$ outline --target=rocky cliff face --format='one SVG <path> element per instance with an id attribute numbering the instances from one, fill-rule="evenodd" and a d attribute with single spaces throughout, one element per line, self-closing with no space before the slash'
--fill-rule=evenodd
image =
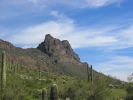
<path id="1" fill-rule="evenodd" d="M 80 59 L 77 54 L 75 54 L 68 41 L 66 40 L 61 41 L 58 39 L 54 38 L 49 34 L 47 34 L 45 38 L 44 43 L 43 41 L 40 45 L 39 43 L 39 46 L 36 48 L 42 51 L 47 54 L 54 59 L 55 59 L 56 64 L 58 62 L 66 62 L 79 63 L 80 61 Z"/>

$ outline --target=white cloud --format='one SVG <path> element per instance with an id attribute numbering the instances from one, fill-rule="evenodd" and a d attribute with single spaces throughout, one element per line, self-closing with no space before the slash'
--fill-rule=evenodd
<path id="1" fill-rule="evenodd" d="M 49 0 L 5 0 L 1 1 L 0 5 L 0 9 L 3 9 L 1 10 L 0 11 L 1 14 L 0 19 L 4 20 L 2 19 L 7 19 L 7 18 L 9 19 L 19 17 L 23 15 L 31 14 L 32 13 L 36 13 L 38 11 L 45 11 L 45 12 L 49 10 L 54 6 L 54 7 L 58 7 L 59 5 L 66 6 L 70 8 L 96 8 L 104 6 L 115 3 L 119 4 L 124 0 L 77 0 L 79 1 L 75 0 L 51 0 L 53 1 Z M 61 9 L 63 8 L 58 8 Z"/>
<path id="2" fill-rule="evenodd" d="M 27 0 L 36 4 L 36 3 L 40 1 L 38 0 Z"/>
<path id="3" fill-rule="evenodd" d="M 66 40 L 70 41 L 70 45 L 71 44 L 73 48 L 90 47 L 96 47 L 105 46 L 109 46 L 110 44 L 118 41 L 115 37 L 111 36 L 107 36 L 103 34 L 104 32 L 105 31 L 101 31 L 94 29 L 96 30 L 90 29 L 78 29 L 78 27 L 76 27 L 72 19 L 67 18 L 65 15 L 61 14 L 61 15 L 57 12 L 54 11 L 50 13 L 59 19 L 55 21 L 50 21 L 42 24 L 40 25 L 28 27 L 27 29 L 17 30 L 15 30 L 15 33 L 20 33 L 18 34 L 12 35 L 9 39 L 9 41 L 12 41 L 12 43 L 17 44 L 23 44 L 28 46 L 28 44 L 30 48 L 32 44 L 37 45 L 42 41 L 43 41 L 46 34 L 51 34 L 53 36 L 62 40 Z M 84 41 L 86 42 L 81 42 Z"/>
<path id="4" fill-rule="evenodd" d="M 63 23 L 61 22 L 69 24 L 73 24 L 73 20 L 67 17 L 63 14 L 59 14 L 59 12 L 57 11 L 51 11 L 50 15 L 51 15 L 57 18 L 57 23 Z"/>
<path id="5" fill-rule="evenodd" d="M 122 32 L 122 36 L 125 36 L 123 38 L 125 39 L 123 40 L 128 40 L 128 45 L 133 45 L 133 25 L 132 25 L 126 29 L 125 29 L 120 32 Z"/>
<path id="6" fill-rule="evenodd" d="M 89 6 L 92 7 L 99 7 L 104 6 L 115 3 L 119 3 L 123 0 L 86 0 Z"/>
<path id="7" fill-rule="evenodd" d="M 119 56 L 113 55 L 111 56 L 110 54 L 110 60 L 109 61 L 98 64 L 97 66 L 100 66 L 96 68 L 98 68 L 98 70 L 102 70 L 106 72 L 109 72 L 115 69 L 117 69 L 122 68 L 120 69 L 124 68 L 123 69 L 129 68 L 127 69 L 133 69 L 132 65 L 133 63 L 133 58 L 132 57 L 124 56 Z M 108 60 L 108 57 L 104 57 L 107 58 Z M 106 69 L 101 69 L 104 68 Z"/>
<path id="8" fill-rule="evenodd" d="M 113 4 L 113 3 L 117 5 L 119 4 L 119 6 L 121 2 L 125 0 L 77 0 L 79 1 L 75 0 L 57 0 L 59 1 L 53 0 L 24 0 L 20 2 L 21 1 L 18 2 L 17 0 L 13 0 L 11 3 L 17 4 L 20 3 L 18 4 L 23 3 L 28 3 L 26 1 L 34 3 L 36 5 L 42 5 L 42 4 L 46 6 L 59 5 L 63 5 L 70 6 L 76 8 L 74 7 L 79 8 L 89 7 L 92 8 L 96 8 L 104 6 L 111 4 Z M 10 2 L 9 0 L 8 2 Z"/>
<path id="9" fill-rule="evenodd" d="M 50 14 L 56 17 L 58 19 L 54 21 L 49 21 L 39 25 L 28 27 L 26 29 L 16 30 L 10 30 L 15 33 L 20 33 L 18 34 L 12 35 L 8 40 L 13 42 L 15 44 L 23 44 L 28 46 L 31 47 L 31 45 L 37 45 L 42 41 L 43 41 L 46 34 L 50 34 L 54 37 L 58 38 L 62 40 L 68 40 L 72 46 L 73 48 L 92 47 L 97 47 L 106 50 L 111 50 L 124 48 L 131 47 L 133 46 L 133 35 L 132 30 L 133 32 L 133 26 L 128 27 L 128 28 L 115 31 L 111 32 L 111 30 L 113 30 L 117 28 L 119 29 L 119 26 L 113 27 L 108 26 L 106 27 L 101 27 L 101 24 L 98 29 L 97 27 L 91 28 L 86 28 L 80 27 L 80 28 L 76 26 L 73 20 L 67 17 L 63 14 L 60 14 L 56 11 L 52 11 Z M 108 28 L 109 27 L 111 28 Z M 119 34 L 116 34 L 117 33 Z"/>
<path id="10" fill-rule="evenodd" d="M 120 81 L 124 81 L 128 82 L 127 78 L 127 76 L 128 78 L 131 73 L 123 71 L 124 72 L 118 72 L 120 71 L 116 72 L 111 72 L 110 74 L 112 75 L 118 79 L 122 80 Z M 107 75 L 110 75 L 108 73 L 104 73 Z"/>
<path id="11" fill-rule="evenodd" d="M 69 40 L 69 41 L 73 48 L 77 48 L 88 47 L 101 47 L 108 46 L 112 43 L 117 42 L 117 38 L 116 40 L 115 37 L 111 36 L 105 36 L 99 35 L 102 33 L 97 31 L 97 30 L 94 31 L 90 29 L 85 30 L 87 31 L 80 30 L 79 31 L 77 27 L 77 30 L 74 26 L 75 29 L 70 31 L 69 33 L 59 38 L 66 40 L 65 39 Z"/>
<path id="12" fill-rule="evenodd" d="M 133 73 L 132 71 L 133 69 L 132 64 L 133 66 L 133 58 L 128 56 L 121 56 L 113 55 L 111 56 L 111 55 L 109 56 L 110 58 L 111 59 L 105 62 L 101 62 L 95 65 L 96 66 L 95 69 L 96 70 L 105 74 L 108 75 L 110 74 L 117 77 L 117 78 L 122 80 L 127 81 L 127 77 L 131 74 Z M 108 59 L 108 57 L 105 57 L 105 59 Z"/>
<path id="13" fill-rule="evenodd" d="M 25 16 L 25 17 L 29 14 L 33 13 L 37 13 L 38 10 L 38 13 L 40 9 L 41 10 L 42 5 L 40 5 L 36 6 L 38 2 L 36 1 L 38 0 L 29 0 L 31 1 L 27 0 L 3 0 L 2 2 L 1 0 L 0 6 L 0 10 L 1 8 L 0 13 L 0 19 L 2 22 L 4 18 L 6 20 L 10 19 L 13 19 L 13 21 L 15 17 L 15 19 L 17 18 L 21 18 L 21 16 Z M 31 2 L 35 2 L 34 3 L 36 2 L 36 5 Z"/>
<path id="14" fill-rule="evenodd" d="M 111 4 L 113 4 L 113 3 L 117 5 L 121 3 L 123 0 L 77 0 L 79 1 L 75 0 L 71 1 L 73 0 L 68 0 L 64 1 L 66 0 L 62 1 L 64 0 L 52 1 L 53 2 L 49 1 L 49 2 L 46 0 L 41 0 L 46 3 L 47 2 L 49 4 L 53 4 L 51 3 L 56 4 L 62 4 L 74 7 L 78 8 L 76 7 L 81 8 L 88 7 L 92 8 L 96 8 L 104 6 Z"/>
<path id="15" fill-rule="evenodd" d="M 68 18 L 62 15 L 59 15 L 55 16 L 61 20 L 54 21 L 50 21 L 39 25 L 29 27 L 25 29 L 19 30 L 11 30 L 15 32 L 13 33 L 18 33 L 20 34 L 15 34 L 8 38 L 7 40 L 12 41 L 12 43 L 17 45 L 18 44 L 24 45 L 24 49 L 26 47 L 36 46 L 44 40 L 46 34 L 51 34 L 52 36 L 57 38 L 65 34 L 67 34 L 73 30 L 73 24 L 72 20 L 71 20 Z M 60 19 L 61 17 L 63 19 Z"/>

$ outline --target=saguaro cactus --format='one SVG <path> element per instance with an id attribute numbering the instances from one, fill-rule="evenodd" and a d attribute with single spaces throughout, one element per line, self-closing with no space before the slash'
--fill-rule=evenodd
<path id="1" fill-rule="evenodd" d="M 11 73 L 11 62 L 9 62 L 9 73 Z"/>
<path id="2" fill-rule="evenodd" d="M 93 72 L 92 65 L 89 67 L 91 68 L 90 72 L 91 76 L 90 74 L 91 78 L 91 82 L 93 82 Z"/>
<path id="3" fill-rule="evenodd" d="M 50 100 L 59 100 L 58 95 L 58 86 L 55 84 L 53 84 L 53 86 L 51 88 Z"/>
<path id="4" fill-rule="evenodd" d="M 16 65 L 14 64 L 13 66 L 14 70 L 13 68 L 15 74 L 16 70 Z"/>
<path id="5" fill-rule="evenodd" d="M 42 90 L 42 100 L 47 100 L 47 91 L 44 87 Z"/>
<path id="6" fill-rule="evenodd" d="M 18 73 L 19 69 L 19 64 L 17 64 L 16 67 L 17 67 L 16 70 Z"/>
<path id="7" fill-rule="evenodd" d="M 1 90 L 5 89 L 6 85 L 6 55 L 5 51 L 3 51 L 2 56 L 2 62 L 1 75 Z"/>
<path id="8" fill-rule="evenodd" d="M 37 61 L 36 65 L 38 68 L 39 74 L 38 72 L 39 76 L 38 74 L 40 80 L 41 78 L 41 69 L 39 61 Z"/>
<path id="9" fill-rule="evenodd" d="M 90 76 L 88 64 L 87 65 L 87 73 L 88 77 L 87 75 L 88 81 L 89 83 L 90 79 Z"/>
<path id="10" fill-rule="evenodd" d="M 11 63 L 11 71 L 14 71 L 14 60 L 12 60 Z"/>
<path id="11" fill-rule="evenodd" d="M 87 63 L 87 72 L 88 78 L 88 82 L 93 82 L 93 69 L 91 64 L 90 69 L 90 71 Z"/>
<path id="12" fill-rule="evenodd" d="M 39 67 L 39 79 L 41 79 L 41 73 L 40 64 Z"/>

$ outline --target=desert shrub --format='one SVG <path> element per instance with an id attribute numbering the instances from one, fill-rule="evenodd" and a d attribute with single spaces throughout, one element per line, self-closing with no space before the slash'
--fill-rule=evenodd
<path id="1" fill-rule="evenodd" d="M 72 87 L 70 87 L 64 91 L 59 91 L 59 97 L 65 99 L 67 97 L 71 99 L 69 100 L 76 100 L 76 90 Z"/>
<path id="2" fill-rule="evenodd" d="M 94 80 L 93 84 L 92 82 L 89 88 L 88 96 L 87 100 L 105 100 L 110 96 L 110 92 L 107 86 L 108 86 L 106 82 L 106 81 L 102 75 L 98 75 L 100 76 L 96 76 L 94 79 Z"/>
<path id="3" fill-rule="evenodd" d="M 133 83 L 129 83 L 126 90 L 127 91 L 127 95 L 125 99 L 126 100 L 133 100 Z"/>

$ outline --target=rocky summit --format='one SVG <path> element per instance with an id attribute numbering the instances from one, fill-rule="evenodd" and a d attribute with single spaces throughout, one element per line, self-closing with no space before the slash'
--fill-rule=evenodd
<path id="1" fill-rule="evenodd" d="M 44 43 L 43 41 L 40 45 L 39 43 L 39 46 L 36 48 L 42 51 L 48 55 L 48 56 L 53 58 L 54 59 L 56 63 L 61 62 L 66 62 L 79 63 L 80 61 L 80 59 L 76 53 L 74 53 L 73 48 L 72 50 L 71 46 L 67 40 L 60 41 L 59 39 L 54 38 L 49 34 L 47 34 L 45 38 Z"/>

